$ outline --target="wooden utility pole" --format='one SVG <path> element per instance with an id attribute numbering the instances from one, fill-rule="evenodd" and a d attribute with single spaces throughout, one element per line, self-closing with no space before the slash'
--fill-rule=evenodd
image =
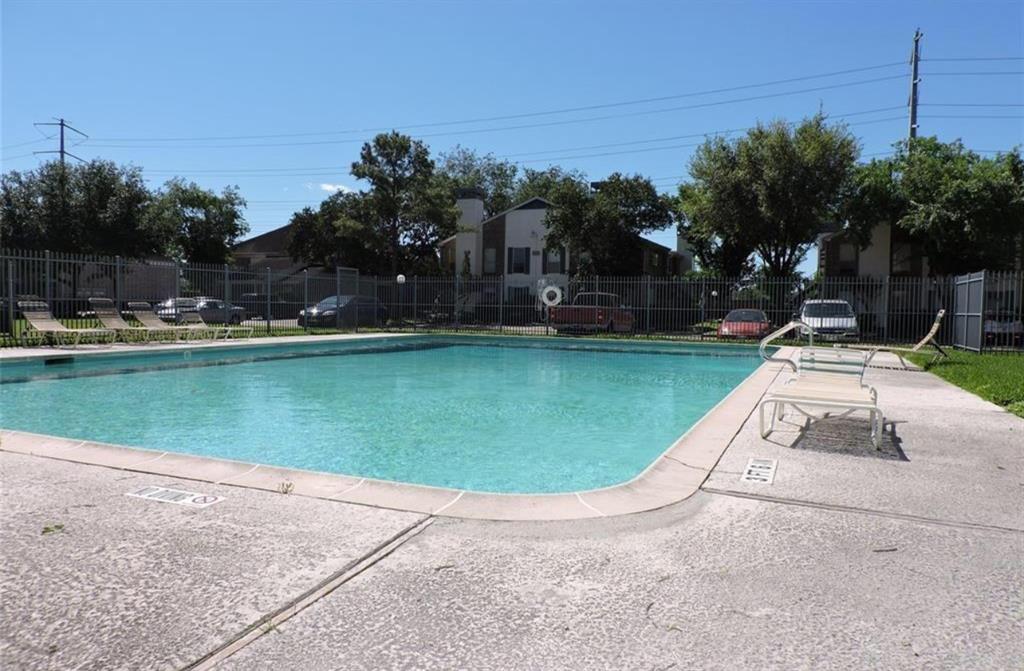
<path id="1" fill-rule="evenodd" d="M 909 101 L 909 138 L 913 139 L 917 137 L 918 124 L 917 119 L 918 103 L 919 81 L 920 41 L 924 34 L 917 28 L 913 40 L 913 47 L 911 59 L 911 85 Z"/>

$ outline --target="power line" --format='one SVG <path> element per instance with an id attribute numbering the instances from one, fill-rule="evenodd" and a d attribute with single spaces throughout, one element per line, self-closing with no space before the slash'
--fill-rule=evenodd
<path id="1" fill-rule="evenodd" d="M 0 151 L 1 150 L 11 149 L 41 143 L 53 138 L 55 136 L 48 136 L 34 139 L 34 140 L 8 145 L 0 147 Z"/>
<path id="2" fill-rule="evenodd" d="M 544 157 L 518 160 L 512 162 L 519 164 L 560 161 L 654 152 L 696 147 L 704 143 L 683 143 L 656 147 L 584 154 Z M 242 174 L 228 171 L 219 173 L 213 172 L 204 174 L 215 176 L 274 177 L 331 177 L 336 176 L 340 173 L 325 173 L 289 172 Z M 907 118 L 903 115 L 861 122 L 858 125 L 892 121 L 903 121 Z M 185 174 L 192 174 L 188 171 L 150 171 L 149 174 L 162 174 L 166 175 Z M 293 170 L 305 170 L 302 168 L 294 168 Z"/>
<path id="3" fill-rule="evenodd" d="M 971 72 L 926 72 L 923 74 L 930 76 L 1003 76 L 1007 75 L 1024 76 L 1024 71 L 975 71 Z"/>
<path id="4" fill-rule="evenodd" d="M 790 91 L 711 102 L 641 111 L 538 123 L 434 133 L 417 135 L 417 139 L 456 135 L 460 136 L 500 131 L 530 129 L 544 127 L 551 127 L 598 121 L 696 109 L 768 99 L 868 84 L 898 79 L 902 79 L 904 75 L 889 76 Z M 326 140 L 289 143 L 264 143 L 199 145 L 168 147 L 158 146 L 106 144 L 89 144 L 90 147 L 120 148 L 201 149 L 223 148 L 228 149 L 263 147 L 303 146 L 360 143 L 365 141 L 360 139 L 343 139 L 341 140 Z"/>
<path id="5" fill-rule="evenodd" d="M 602 149 L 670 141 L 693 138 L 723 135 L 750 130 L 752 126 L 717 130 L 681 135 L 622 142 L 561 148 L 557 149 L 505 154 L 499 157 L 504 159 L 553 153 Z M 183 173 L 192 174 L 217 173 L 243 174 L 267 172 L 341 170 L 347 169 L 343 166 L 318 166 L 316 167 L 270 168 L 259 168 L 179 170 L 162 170 L 150 171 L 154 174 Z M 830 120 L 899 109 L 903 106 L 892 106 L 836 115 L 829 115 Z M 859 122 L 849 125 L 859 125 L 894 119 L 889 118 Z M 796 125 L 797 122 L 790 122 L 789 125 Z"/>
<path id="6" fill-rule="evenodd" d="M 556 161 L 609 156 L 658 151 L 699 146 L 704 143 L 689 143 L 650 148 L 577 155 L 565 156 L 558 156 L 543 158 L 529 159 L 518 161 L 518 163 L 533 163 L 547 161 Z M 892 121 L 902 121 L 906 119 L 905 115 L 868 121 L 859 123 L 858 125 Z"/>
<path id="7" fill-rule="evenodd" d="M 635 105 L 757 88 L 766 87 L 875 70 L 902 65 L 901 61 L 894 62 L 775 80 L 766 82 L 703 90 L 671 95 L 549 110 L 447 121 L 392 125 L 374 128 L 349 129 L 313 132 L 251 135 L 188 137 L 120 138 L 96 138 L 100 141 L 107 142 L 121 141 L 126 142 L 146 141 L 163 142 L 222 140 L 264 139 L 339 134 L 350 134 L 387 131 L 396 128 L 426 128 L 509 120 Z"/>
<path id="8" fill-rule="evenodd" d="M 923 61 L 948 62 L 972 62 L 995 61 L 1024 61 L 1024 57 L 1016 56 L 999 56 L 995 57 L 965 57 L 943 58 L 930 58 L 920 59 Z"/>
<path id="9" fill-rule="evenodd" d="M 922 117 L 923 118 L 942 118 L 977 119 L 1015 119 L 1019 120 L 1024 119 L 1024 116 L 1016 115 L 958 115 L 954 114 L 938 115 L 929 114 Z"/>
<path id="10" fill-rule="evenodd" d="M 525 152 L 514 154 L 504 154 L 501 158 L 511 158 L 521 156 L 531 156 L 541 153 L 555 153 L 565 151 L 571 151 L 608 148 L 655 142 L 723 135 L 751 130 L 754 126 L 736 128 L 711 131 L 706 132 L 633 141 L 548 150 L 544 150 L 537 152 Z M 890 106 L 892 107 L 878 108 L 837 115 L 828 115 L 828 119 L 838 119 L 886 111 L 903 109 L 903 106 Z M 800 122 L 790 122 L 786 125 L 796 125 Z M 870 121 L 860 123 L 871 123 Z"/>
<path id="11" fill-rule="evenodd" d="M 185 170 L 148 170 L 146 174 L 159 175 L 182 174 L 198 174 L 259 176 L 263 173 L 274 173 L 274 176 L 321 176 L 338 174 L 318 172 L 326 170 L 348 170 L 343 166 L 295 166 L 291 167 L 259 168 L 236 168 Z M 611 148 L 700 137 L 709 137 L 749 130 L 754 127 L 742 127 L 744 128 L 726 129 L 624 142 L 582 146 L 501 155 L 496 158 L 538 157 L 533 162 L 555 159 L 539 158 L 538 154 L 543 154 Z M 622 154 L 638 153 L 696 146 L 702 143 L 680 144 L 618 152 Z M 841 118 L 897 109 L 903 109 L 902 105 L 828 116 L 828 118 Z M 855 122 L 847 125 L 857 126 L 905 119 L 903 115 Z M 795 125 L 799 122 L 791 122 L 787 125 Z"/>
<path id="12" fill-rule="evenodd" d="M 4 156 L 0 157 L 0 161 L 6 162 L 14 160 L 29 157 L 37 155 L 34 151 L 29 153 L 13 156 Z"/>
<path id="13" fill-rule="evenodd" d="M 919 106 L 950 107 L 1024 107 L 1024 103 L 920 103 Z"/>

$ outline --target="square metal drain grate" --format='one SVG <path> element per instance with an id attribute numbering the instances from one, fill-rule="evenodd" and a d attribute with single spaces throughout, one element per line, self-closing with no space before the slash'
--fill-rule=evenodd
<path id="1" fill-rule="evenodd" d="M 750 458 L 741 478 L 742 481 L 769 484 L 773 483 L 778 460 L 773 459 L 757 458 Z"/>
<path id="2" fill-rule="evenodd" d="M 223 497 L 161 487 L 157 486 L 146 486 L 135 491 L 126 493 L 127 496 L 193 507 L 206 507 L 222 501 Z"/>

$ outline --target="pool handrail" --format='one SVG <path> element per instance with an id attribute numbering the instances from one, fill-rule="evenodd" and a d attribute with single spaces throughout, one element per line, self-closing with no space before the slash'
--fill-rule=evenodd
<path id="1" fill-rule="evenodd" d="M 813 346 L 813 339 L 815 332 L 813 327 L 799 319 L 794 319 L 784 326 L 770 334 L 761 340 L 759 346 L 759 353 L 762 359 L 767 362 L 781 363 L 789 366 L 794 372 L 798 372 L 798 368 L 794 362 L 788 359 L 776 358 L 767 354 L 765 349 L 768 344 L 789 332 L 797 328 L 801 328 L 805 330 L 809 337 L 809 346 Z"/>

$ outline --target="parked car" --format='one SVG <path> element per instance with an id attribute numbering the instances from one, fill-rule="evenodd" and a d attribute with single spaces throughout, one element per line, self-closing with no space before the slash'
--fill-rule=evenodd
<path id="1" fill-rule="evenodd" d="M 344 295 L 327 297 L 316 304 L 300 311 L 297 320 L 299 326 L 317 326 L 332 327 L 338 324 L 342 326 L 365 326 L 384 325 L 387 320 L 387 309 L 374 297 Z"/>
<path id="2" fill-rule="evenodd" d="M 813 329 L 818 337 L 824 340 L 846 340 L 857 341 L 861 335 L 855 312 L 848 301 L 837 299 L 828 300 L 818 299 L 805 301 L 799 313 L 795 316 Z M 808 330 L 802 327 L 801 334 L 807 335 Z"/>
<path id="3" fill-rule="evenodd" d="M 729 312 L 718 327 L 717 335 L 721 338 L 755 338 L 759 339 L 765 337 L 770 332 L 770 323 L 765 313 L 758 309 L 737 309 Z"/>
<path id="4" fill-rule="evenodd" d="M 631 310 L 622 304 L 621 298 L 617 294 L 594 292 L 578 293 L 570 306 L 559 305 L 548 308 L 548 323 L 558 332 L 589 332 L 602 331 L 629 332 L 633 330 L 635 318 Z"/>
<path id="5" fill-rule="evenodd" d="M 290 319 L 294 318 L 296 308 L 303 302 L 285 300 L 276 295 L 271 296 L 269 302 L 266 293 L 243 293 L 238 301 L 245 309 L 250 318 L 264 320 L 268 319 L 268 308 L 269 310 L 269 320 L 275 320 Z"/>
<path id="6" fill-rule="evenodd" d="M 156 307 L 156 313 L 165 321 L 172 323 L 182 323 L 184 313 L 197 312 L 206 323 L 218 323 L 239 324 L 247 318 L 244 308 L 229 304 L 219 299 L 203 296 L 192 298 L 169 298 L 159 303 Z"/>
<path id="7" fill-rule="evenodd" d="M 983 327 L 986 345 L 1020 348 L 1024 343 L 1024 321 L 1009 311 L 987 311 Z"/>

